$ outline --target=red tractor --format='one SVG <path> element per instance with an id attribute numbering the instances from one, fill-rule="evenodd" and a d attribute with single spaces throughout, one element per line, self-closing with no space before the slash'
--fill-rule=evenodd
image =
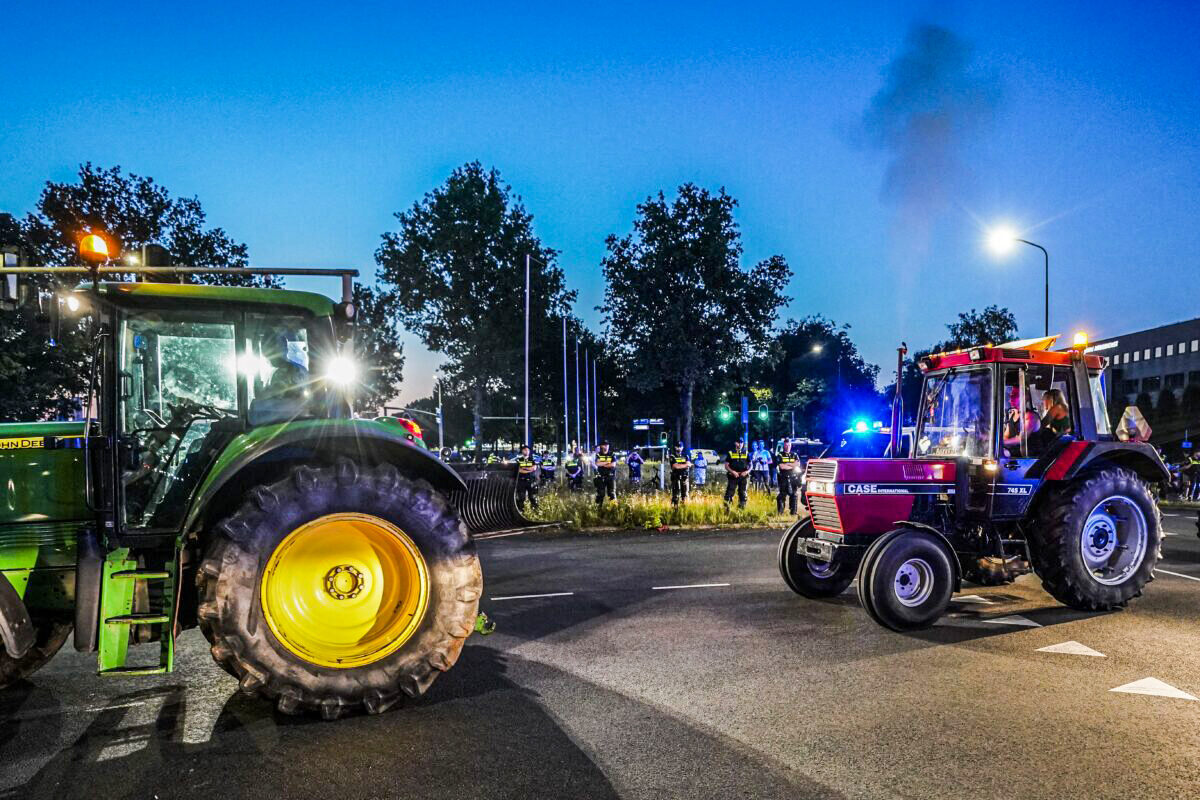
<path id="1" fill-rule="evenodd" d="M 1142 592 L 1160 556 L 1161 523 L 1150 485 L 1170 478 L 1157 450 L 1146 442 L 1119 440 L 1110 430 L 1101 377 L 1106 361 L 1077 348 L 1063 352 L 1050 350 L 1055 338 L 1049 338 L 926 356 L 919 361 L 924 378 L 912 453 L 903 458 L 819 459 L 809 462 L 806 478 L 808 516 L 790 529 L 779 544 L 778 561 L 784 581 L 798 594 L 811 598 L 836 596 L 856 579 L 861 604 L 878 623 L 897 631 L 927 628 L 942 615 L 963 580 L 992 585 L 1007 583 L 1032 569 L 1048 592 L 1066 606 L 1091 611 L 1118 609 Z M 891 431 L 898 433 L 898 396 Z"/>

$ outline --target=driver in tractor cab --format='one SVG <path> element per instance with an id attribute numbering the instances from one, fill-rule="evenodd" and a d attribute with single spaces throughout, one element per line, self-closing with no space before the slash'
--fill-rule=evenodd
<path id="1" fill-rule="evenodd" d="M 291 420 L 304 415 L 308 409 L 310 397 L 309 386 L 308 354 L 303 341 L 293 341 L 285 329 L 277 329 L 262 337 L 259 344 L 262 358 L 271 368 L 270 376 L 256 394 L 249 408 L 248 416 L 252 425 Z"/>

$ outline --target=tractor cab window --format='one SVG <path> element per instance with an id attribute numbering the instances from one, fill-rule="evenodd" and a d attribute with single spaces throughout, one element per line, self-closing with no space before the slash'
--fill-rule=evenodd
<path id="1" fill-rule="evenodd" d="M 325 388 L 312 375 L 309 334 L 305 319 L 299 316 L 272 316 L 251 314 L 247 316 L 246 338 L 243 346 L 242 369 L 247 379 L 249 403 L 248 421 L 252 427 L 319 415 Z"/>
<path id="2" fill-rule="evenodd" d="M 1070 367 L 1039 365 L 1026 368 L 1026 385 L 1027 389 L 1026 408 L 1037 420 L 1031 420 L 1027 435 L 1028 455 L 1035 458 L 1041 455 L 1060 437 L 1074 435 L 1074 416 L 1075 400 L 1072 390 L 1072 375 Z"/>
<path id="3" fill-rule="evenodd" d="M 169 527 L 177 523 L 197 465 L 198 455 L 217 422 L 238 417 L 234 323 L 218 314 L 147 311 L 127 311 L 120 324 L 118 372 L 119 411 L 122 434 L 122 485 L 124 493 L 125 523 L 133 527 Z"/>
<path id="4" fill-rule="evenodd" d="M 990 368 L 955 370 L 928 376 L 924 384 L 917 436 L 916 456 L 984 458 L 990 456 L 993 436 L 992 383 Z"/>

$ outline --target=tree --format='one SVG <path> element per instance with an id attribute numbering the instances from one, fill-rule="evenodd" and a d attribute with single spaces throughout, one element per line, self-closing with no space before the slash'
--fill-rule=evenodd
<path id="1" fill-rule="evenodd" d="M 360 379 L 356 394 L 356 405 L 360 408 L 380 407 L 395 397 L 402 378 L 404 362 L 403 347 L 393 314 L 385 299 L 371 287 L 356 283 L 353 297 L 357 318 L 354 337 L 356 359 L 368 366 L 365 373 Z"/>
<path id="2" fill-rule="evenodd" d="M 53 346 L 36 320 L 38 309 L 34 302 L 10 311 L 0 312 L 0 383 L 6 388 L 0 395 L 0 421 L 18 421 L 51 417 L 70 417 L 79 410 L 78 398 L 85 392 L 87 379 L 86 366 L 80 355 L 86 351 L 85 339 L 79 325 L 71 325 L 64 319 L 63 334 L 57 346 Z M 0 249 L 28 251 L 29 244 L 19 222 L 9 214 L 0 213 Z M 49 292 L 42 292 L 48 302 L 52 296 Z"/>
<path id="3" fill-rule="evenodd" d="M 166 189 L 149 178 L 123 173 L 120 167 L 101 169 L 86 163 L 79 168 L 78 183 L 46 183 L 35 210 L 19 221 L 7 214 L 0 214 L 0 244 L 20 251 L 27 262 L 37 265 L 77 265 L 77 242 L 85 232 L 100 232 L 128 253 L 148 244 L 159 244 L 169 249 L 175 264 L 219 268 L 246 267 L 247 245 L 233 241 L 221 228 L 208 228 L 205 212 L 196 198 L 172 198 Z M 88 355 L 83 326 L 64 322 L 63 336 L 53 348 L 35 321 L 35 310 L 27 307 L 0 314 L 0 381 L 10 388 L 0 399 L 0 417 L 7 420 L 75 415 L 87 384 Z M 195 276 L 200 281 L 225 285 L 277 286 L 278 281 L 268 276 Z M 31 277 L 28 283 L 37 288 L 46 300 L 56 287 L 50 278 Z"/>
<path id="4" fill-rule="evenodd" d="M 247 245 L 233 241 L 221 227 L 206 227 L 207 217 L 198 199 L 182 197 L 172 199 L 168 191 L 151 178 L 123 173 L 119 165 L 105 170 L 86 163 L 79 168 L 78 183 L 47 183 L 39 199 L 36 212 L 27 216 L 24 227 L 35 263 L 50 265 L 71 265 L 80 263 L 77 254 L 78 241 L 85 232 L 100 232 L 117 245 L 119 251 L 134 253 L 144 245 L 159 244 L 168 250 L 175 265 L 200 267 L 235 268 L 248 266 Z M 189 277 L 197 282 L 233 286 L 276 286 L 279 280 L 269 276 L 210 275 Z"/>
<path id="5" fill-rule="evenodd" d="M 376 255 L 379 280 L 388 304 L 407 327 L 415 332 L 428 348 L 447 357 L 442 370 L 450 383 L 471 393 L 474 439 L 481 441 L 486 396 L 515 397 L 523 391 L 525 256 L 530 255 L 531 378 L 561 372 L 561 321 L 576 295 L 566 289 L 564 275 L 556 263 L 557 252 L 544 246 L 532 231 L 532 217 L 494 169 L 486 170 L 476 161 L 455 169 L 443 185 L 433 190 L 408 210 L 395 214 L 399 229 L 384 234 Z M 556 382 L 538 382 L 536 395 L 531 391 L 531 415 L 550 410 Z"/>
<path id="6" fill-rule="evenodd" d="M 1155 419 L 1161 423 L 1163 423 L 1174 420 L 1180 414 L 1180 404 L 1173 390 L 1164 387 L 1160 392 L 1154 409 L 1155 413 Z"/>
<path id="7" fill-rule="evenodd" d="M 678 393 L 683 441 L 691 445 L 694 398 L 698 389 L 708 385 L 713 375 L 745 361 L 769 345 L 773 324 L 784 301 L 782 290 L 792 275 L 785 259 L 777 254 L 745 270 L 739 264 L 742 253 L 740 234 L 732 213 L 737 202 L 722 189 L 715 194 L 687 182 L 669 202 L 662 192 L 639 205 L 633 232 L 621 238 L 611 234 L 606 241 L 608 253 L 601 264 L 607 281 L 604 307 L 607 345 L 624 365 L 630 383 L 635 389 L 670 391 Z"/>

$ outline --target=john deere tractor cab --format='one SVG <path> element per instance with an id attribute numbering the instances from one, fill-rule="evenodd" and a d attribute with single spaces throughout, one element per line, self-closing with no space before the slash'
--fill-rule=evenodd
<path id="1" fill-rule="evenodd" d="M 381 712 L 403 696 L 416 696 L 454 663 L 476 623 L 482 577 L 471 539 L 447 496 L 466 489 L 461 479 L 395 421 L 355 419 L 347 399 L 354 372 L 347 341 L 353 271 L 271 270 L 271 274 L 326 274 L 343 280 L 343 303 L 309 292 L 106 280 L 128 268 L 55 269 L 56 276 L 91 279 L 63 296 L 62 309 L 88 317 L 90 379 L 83 421 L 0 424 L 0 687 L 21 679 L 45 663 L 73 632 L 75 649 L 96 653 L 101 675 L 154 674 L 173 669 L 175 636 L 181 629 L 199 626 L 217 663 L 240 681 L 240 690 L 272 699 L 283 712 L 318 710 L 329 719 L 355 708 Z M 221 270 L 142 270 L 144 276 Z M 156 640 L 148 655 L 129 645 Z M 5 270 L 4 279 L 41 271 Z"/>
<path id="2" fill-rule="evenodd" d="M 780 541 L 779 566 L 785 582 L 800 595 L 815 598 L 841 594 L 856 577 L 861 604 L 876 621 L 897 631 L 929 627 L 941 616 L 963 580 L 986 584 L 1005 583 L 1032 569 L 1052 596 L 1066 605 L 1083 610 L 1106 610 L 1125 606 L 1152 579 L 1161 539 L 1160 517 L 1149 487 L 1169 474 L 1156 449 L 1146 442 L 1120 441 L 1110 432 L 1101 379 L 1105 361 L 1080 347 L 1053 352 L 1054 337 L 927 356 L 919 362 L 924 375 L 912 455 L 900 458 L 835 458 L 810 461 L 805 478 L 809 517 L 791 528 Z"/>

